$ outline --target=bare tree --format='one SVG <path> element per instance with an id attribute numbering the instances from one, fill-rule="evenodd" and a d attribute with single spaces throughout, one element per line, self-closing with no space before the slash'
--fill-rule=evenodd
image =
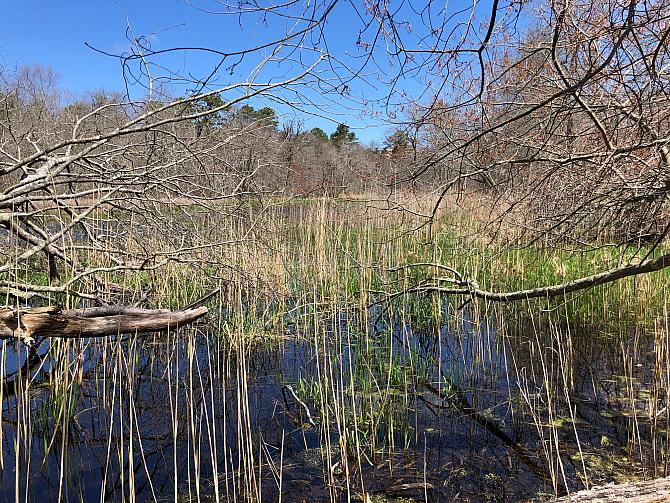
<path id="1" fill-rule="evenodd" d="M 216 226 L 226 213 L 234 211 L 235 204 L 220 204 L 261 189 L 252 184 L 265 161 L 259 161 L 250 150 L 248 156 L 238 153 L 234 139 L 258 134 L 266 126 L 253 123 L 215 127 L 203 134 L 202 119 L 235 109 L 237 104 L 276 89 L 287 89 L 301 81 L 311 68 L 302 68 L 294 77 L 269 83 L 241 82 L 196 93 L 182 99 L 121 100 L 118 96 L 97 95 L 90 103 L 59 104 L 57 90 L 43 70 L 35 69 L 4 76 L 1 95 L 2 117 L 0 124 L 0 226 L 4 243 L 0 253 L 0 292 L 8 299 L 50 298 L 59 294 L 67 304 L 74 297 L 98 304 L 127 300 L 125 289 L 109 277 L 123 278 L 123 271 L 153 271 L 173 261 L 197 261 L 198 254 L 225 244 L 211 239 L 212 234 L 196 227 L 191 216 L 197 208 L 211 212 L 210 225 Z M 213 96 L 220 98 L 216 105 L 202 110 L 196 103 Z M 235 241 L 240 236 L 230 235 L 224 241 Z"/>
<path id="2" fill-rule="evenodd" d="M 668 127 L 668 36 L 670 32 L 670 3 L 665 1 L 621 1 L 598 3 L 562 0 L 504 4 L 494 0 L 487 13 L 477 4 L 471 10 L 444 12 L 432 4 L 416 9 L 417 15 L 378 4 L 372 10 L 377 30 L 385 36 L 391 59 L 398 69 L 388 83 L 399 88 L 408 75 L 419 76 L 428 94 L 405 113 L 407 123 L 425 131 L 424 156 L 409 178 L 435 180 L 435 169 L 442 173 L 440 188 L 431 219 L 450 192 L 477 189 L 486 192 L 493 231 L 507 220 L 523 232 L 516 232 L 510 245 L 523 246 L 539 242 L 570 246 L 619 245 L 622 253 L 614 257 L 611 269 L 587 278 L 516 292 L 490 292 L 480 288 L 474 279 L 447 267 L 443 277 L 418 286 L 418 290 L 439 290 L 497 300 L 549 297 L 670 266 L 670 255 L 657 256 L 656 250 L 670 230 L 668 203 L 670 165 Z"/>

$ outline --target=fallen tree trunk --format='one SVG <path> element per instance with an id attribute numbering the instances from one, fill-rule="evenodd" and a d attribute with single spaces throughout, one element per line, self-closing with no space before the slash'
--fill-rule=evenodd
<path id="1" fill-rule="evenodd" d="M 589 502 L 612 503 L 648 503 L 665 502 L 670 501 L 670 477 L 642 482 L 614 485 L 609 485 L 595 488 L 552 500 L 552 503 L 584 503 Z"/>
<path id="2" fill-rule="evenodd" d="M 83 338 L 111 336 L 126 333 L 141 333 L 173 330 L 189 324 L 202 317 L 208 312 L 208 308 L 202 305 L 220 290 L 216 289 L 197 301 L 182 309 L 173 311 L 164 309 L 143 309 L 131 307 L 117 306 L 64 310 L 58 307 L 20 308 L 0 308 L 0 339 L 17 338 L 28 344 L 38 337 Z"/>

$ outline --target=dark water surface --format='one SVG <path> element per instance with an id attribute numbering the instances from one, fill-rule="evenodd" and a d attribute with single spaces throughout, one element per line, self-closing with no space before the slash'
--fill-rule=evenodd
<path id="1" fill-rule="evenodd" d="M 619 481 L 632 476 L 653 476 L 653 466 L 663 466 L 666 413 L 653 424 L 648 412 L 657 394 L 651 371 L 655 364 L 649 337 L 633 329 L 627 334 L 570 333 L 558 328 L 501 327 L 493 318 L 461 313 L 457 322 L 438 326 L 373 309 L 365 321 L 340 313 L 314 321 L 307 311 L 294 311 L 265 343 L 240 329 L 201 327 L 175 335 L 76 342 L 60 349 L 54 347 L 42 368 L 2 391 L 1 501 L 172 501 L 176 496 L 184 501 L 246 500 L 299 502 L 363 500 L 363 490 L 371 501 L 524 501 L 567 490 L 582 490 L 586 473 L 592 482 Z M 14 373 L 24 359 L 10 343 L 4 342 L 5 375 Z M 57 390 L 56 378 L 68 381 L 69 395 Z"/>

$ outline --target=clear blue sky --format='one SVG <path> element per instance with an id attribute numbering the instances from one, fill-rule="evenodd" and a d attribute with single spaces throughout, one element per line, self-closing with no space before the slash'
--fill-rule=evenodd
<path id="1" fill-rule="evenodd" d="M 179 46 L 207 47 L 227 51 L 244 48 L 256 43 L 270 40 L 286 30 L 287 19 L 269 19 L 267 24 L 252 16 L 240 26 L 238 16 L 215 14 L 201 10 L 221 10 L 223 2 L 212 0 L 67 0 L 56 1 L 35 0 L 0 0 L 3 14 L 0 42 L 0 66 L 11 69 L 25 65 L 39 64 L 53 68 L 59 78 L 59 86 L 79 96 L 94 90 L 122 91 L 126 89 L 119 60 L 94 52 L 86 43 L 103 51 L 117 54 L 129 51 L 131 47 L 126 35 L 129 25 L 135 37 L 143 36 L 156 49 Z M 364 75 L 368 83 L 351 83 L 350 90 L 356 99 L 349 99 L 346 94 L 328 97 L 309 90 L 305 97 L 322 106 L 333 121 L 349 123 L 363 142 L 381 141 L 390 128 L 379 119 L 363 116 L 357 104 L 361 97 L 373 100 L 386 92 L 379 82 L 385 70 L 381 61 L 382 69 L 370 67 Z M 328 50 L 349 64 L 358 64 L 356 58 L 364 53 L 355 44 L 361 22 L 352 6 L 363 2 L 348 3 L 342 0 L 328 17 Z M 170 70 L 200 78 L 218 60 L 218 56 L 190 53 L 168 55 L 156 61 Z M 248 74 L 258 60 L 249 58 L 243 61 L 231 77 L 226 72 L 219 83 L 234 82 Z M 264 77 L 277 79 L 295 72 L 297 65 L 285 62 L 266 68 Z M 337 124 L 321 118 L 300 114 L 308 128 L 318 126 L 330 133 Z M 251 102 L 253 106 L 271 105 L 288 120 L 295 113 L 290 107 L 277 103 Z M 192 86 L 171 84 L 170 92 L 178 96 Z M 408 93 L 421 94 L 421 89 L 415 84 L 406 84 Z M 130 91 L 131 96 L 137 97 L 146 91 L 135 85 Z M 472 5 L 464 0 L 452 4 Z M 303 108 L 319 111 L 308 104 Z M 327 70 L 324 77 L 333 77 Z"/>

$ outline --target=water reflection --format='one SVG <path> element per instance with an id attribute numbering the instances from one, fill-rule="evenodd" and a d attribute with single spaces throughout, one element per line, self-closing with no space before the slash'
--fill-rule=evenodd
<path id="1" fill-rule="evenodd" d="M 476 311 L 463 311 L 443 325 L 377 306 L 361 316 L 340 313 L 318 318 L 308 309 L 296 309 L 286 318 L 283 332 L 267 343 L 245 339 L 242 330 L 222 332 L 207 328 L 153 338 L 79 341 L 40 346 L 39 353 L 50 357 L 22 383 L 16 393 L 5 392 L 2 402 L 2 494 L 5 501 L 80 500 L 84 501 L 167 500 L 176 498 L 277 501 L 291 502 L 356 499 L 361 492 L 426 501 L 517 501 L 556 491 L 581 489 L 597 462 L 605 479 L 615 480 L 617 465 L 637 460 L 639 469 L 653 461 L 643 449 L 655 442 L 649 421 L 640 414 L 652 375 L 637 345 L 634 363 L 620 350 L 633 342 L 619 338 L 608 340 L 551 329 L 544 331 L 505 328 Z M 3 342 L 4 375 L 15 377 L 29 355 Z M 302 407 L 308 407 L 316 425 L 310 425 Z M 281 393 L 287 383 L 296 394 Z"/>

